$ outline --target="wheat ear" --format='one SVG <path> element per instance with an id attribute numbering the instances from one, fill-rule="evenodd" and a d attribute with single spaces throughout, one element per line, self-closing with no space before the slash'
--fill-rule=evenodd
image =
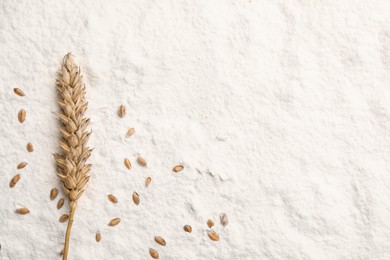
<path id="1" fill-rule="evenodd" d="M 58 92 L 58 102 L 61 109 L 59 113 L 59 118 L 62 125 L 60 131 L 62 135 L 62 139 L 59 143 L 63 153 L 54 155 L 57 165 L 57 175 L 61 180 L 64 191 L 68 196 L 69 200 L 70 211 L 67 229 L 65 239 L 65 244 L 63 256 L 63 260 L 67 259 L 69 244 L 70 233 L 78 200 L 81 196 L 89 179 L 89 172 L 91 168 L 91 164 L 86 164 L 87 159 L 90 157 L 92 150 L 87 147 L 87 142 L 90 134 L 87 130 L 89 119 L 85 118 L 84 115 L 87 108 L 87 103 L 85 99 L 85 86 L 82 81 L 82 76 L 79 68 L 74 62 L 72 55 L 69 53 L 64 58 L 57 76 L 56 85 Z"/>

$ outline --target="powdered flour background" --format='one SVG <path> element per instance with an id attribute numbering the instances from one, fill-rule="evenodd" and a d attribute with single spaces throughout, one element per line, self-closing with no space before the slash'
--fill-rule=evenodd
<path id="1" fill-rule="evenodd" d="M 58 151 L 58 129 L 56 97 L 54 81 L 62 56 L 71 51 L 76 57 L 85 75 L 92 133 L 90 145 L 95 148 L 90 161 L 93 165 L 91 181 L 79 204 L 73 228 L 69 259 L 149 259 L 149 247 L 158 249 L 161 259 L 390 259 L 390 117 L 390 3 L 384 0 L 362 1 L 267 1 L 263 0 L 215 1 L 47 1 L 18 1 L 2 0 L 0 7 L 0 259 L 59 259 L 66 225 L 57 220 L 68 208 L 56 210 L 56 202 L 49 199 L 50 188 L 59 187 L 52 153 Z M 225 211 L 231 220 L 226 228 L 217 223 L 215 229 L 222 237 L 218 243 L 207 238 L 207 219 L 216 219 Z M 17 113 L 21 107 L 27 110 L 27 118 L 24 124 L 17 122 Z M 121 103 L 127 106 L 127 116 L 121 120 L 115 112 Z M 162 235 L 168 241 L 165 248 L 152 241 L 155 235 Z M 149 162 L 146 170 L 135 163 L 137 155 L 141 155 Z M 12 190 L 8 182 L 17 173 L 21 173 L 22 179 Z M 13 210 L 22 206 L 30 209 L 30 215 L 18 216 Z M 141 202 L 138 207 L 131 202 L 132 191 L 140 193 Z M 176 175 L 170 171 L 178 163 L 185 165 L 184 171 Z M 120 201 L 116 205 L 109 203 L 106 196 L 112 192 Z M 135 166 L 128 172 L 122 163 L 126 156 Z M 20 87 L 27 95 L 23 98 L 15 96 L 13 87 Z M 129 139 L 124 138 L 128 127 L 134 127 L 137 133 Z M 113 228 L 106 225 L 115 216 L 123 221 Z M 23 160 L 29 162 L 25 169 L 16 172 L 16 165 Z M 24 147 L 31 141 L 36 151 L 28 154 Z M 102 233 L 102 241 L 97 244 L 94 238 L 97 229 Z M 193 231 L 190 235 L 181 229 L 186 224 L 191 224 Z M 146 189 L 143 182 L 148 175 L 152 177 L 152 184 Z"/>

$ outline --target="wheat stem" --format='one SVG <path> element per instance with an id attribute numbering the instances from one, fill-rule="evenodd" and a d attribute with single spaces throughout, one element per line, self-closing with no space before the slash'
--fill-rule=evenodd
<path id="1" fill-rule="evenodd" d="M 77 203 L 74 203 L 71 208 L 70 212 L 70 216 L 68 222 L 65 239 L 65 243 L 63 257 L 62 259 L 65 260 L 67 260 L 68 253 L 70 240 L 70 234 L 74 218 L 74 215 L 77 207 Z"/>

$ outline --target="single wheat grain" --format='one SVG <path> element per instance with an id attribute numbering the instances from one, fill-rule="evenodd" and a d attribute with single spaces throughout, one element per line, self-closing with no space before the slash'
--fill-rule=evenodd
<path id="1" fill-rule="evenodd" d="M 101 233 L 98 231 L 95 236 L 96 241 L 99 242 L 101 241 Z"/>
<path id="2" fill-rule="evenodd" d="M 141 157 L 138 157 L 137 160 L 138 164 L 144 167 L 148 166 L 147 165 L 147 163 L 145 159 Z"/>
<path id="3" fill-rule="evenodd" d="M 30 212 L 29 209 L 25 208 L 20 208 L 15 211 L 19 214 L 25 215 L 23 214 L 28 214 Z"/>
<path id="4" fill-rule="evenodd" d="M 28 143 L 26 147 L 27 151 L 29 152 L 33 152 L 34 149 L 32 143 Z"/>
<path id="5" fill-rule="evenodd" d="M 153 259 L 159 259 L 159 254 L 157 250 L 150 248 L 149 251 L 150 254 Z"/>
<path id="6" fill-rule="evenodd" d="M 189 233 L 193 232 L 192 231 L 192 227 L 190 225 L 186 225 L 183 227 L 184 231 L 185 231 Z"/>
<path id="7" fill-rule="evenodd" d="M 147 177 L 145 180 L 145 185 L 147 188 L 150 184 L 152 180 L 151 177 Z"/>
<path id="8" fill-rule="evenodd" d="M 155 242 L 156 242 L 161 245 L 164 246 L 166 245 L 166 242 L 164 238 L 160 236 L 155 236 L 154 238 Z"/>
<path id="9" fill-rule="evenodd" d="M 125 167 L 129 169 L 130 170 L 131 169 L 131 165 L 130 161 L 126 158 L 125 157 L 124 162 Z"/>
<path id="10" fill-rule="evenodd" d="M 69 219 L 69 215 L 68 214 L 64 214 L 60 216 L 59 221 L 63 223 L 64 222 L 65 222 Z"/>
<path id="11" fill-rule="evenodd" d="M 208 235 L 210 239 L 214 241 L 218 241 L 220 239 L 218 234 L 214 231 L 210 231 L 209 233 L 208 231 Z"/>
<path id="12" fill-rule="evenodd" d="M 228 220 L 227 214 L 226 213 L 222 213 L 224 214 L 221 214 L 220 219 L 222 225 L 225 226 L 227 225 L 229 221 Z"/>
<path id="13" fill-rule="evenodd" d="M 18 95 L 19 96 L 25 96 L 24 92 L 20 89 L 18 88 L 14 88 L 14 93 Z"/>
<path id="14" fill-rule="evenodd" d="M 57 205 L 57 209 L 61 209 L 64 204 L 64 198 L 62 198 L 58 201 Z"/>
<path id="15" fill-rule="evenodd" d="M 50 199 L 53 200 L 57 197 L 58 193 L 58 189 L 57 188 L 53 188 L 50 192 Z"/>
<path id="16" fill-rule="evenodd" d="M 11 188 L 12 188 L 17 184 L 20 179 L 20 174 L 16 174 L 11 180 L 9 185 L 10 187 Z"/>
<path id="17" fill-rule="evenodd" d="M 126 113 L 126 109 L 124 105 L 121 105 L 118 110 L 118 113 L 119 117 L 123 118 L 124 117 Z"/>
<path id="18" fill-rule="evenodd" d="M 126 137 L 132 137 L 130 136 L 134 135 L 135 131 L 135 129 L 133 128 L 129 128 L 127 132 Z"/>
<path id="19" fill-rule="evenodd" d="M 139 205 L 140 201 L 140 200 L 139 196 L 137 192 L 133 192 L 132 197 L 133 201 L 135 205 Z"/>
<path id="20" fill-rule="evenodd" d="M 107 196 L 109 201 L 115 204 L 119 202 L 118 201 L 116 197 L 114 195 L 110 194 Z"/>
<path id="21" fill-rule="evenodd" d="M 113 219 L 109 222 L 109 226 L 114 226 L 118 225 L 121 221 L 121 219 L 119 218 L 115 218 Z"/>
<path id="22" fill-rule="evenodd" d="M 213 220 L 209 219 L 207 222 L 207 226 L 210 228 L 214 226 L 215 224 Z"/>
<path id="23" fill-rule="evenodd" d="M 179 172 L 183 170 L 184 168 L 185 167 L 181 165 L 178 165 L 174 166 L 175 167 L 171 170 L 174 172 Z"/>
<path id="24" fill-rule="evenodd" d="M 18 119 L 20 123 L 23 123 L 25 121 L 26 115 L 26 111 L 23 109 L 21 109 L 18 113 Z"/>
<path id="25" fill-rule="evenodd" d="M 17 169 L 23 169 L 27 164 L 27 162 L 21 162 L 17 165 Z"/>

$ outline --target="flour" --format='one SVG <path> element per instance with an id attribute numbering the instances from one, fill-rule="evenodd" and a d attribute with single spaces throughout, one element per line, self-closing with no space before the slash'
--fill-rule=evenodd
<path id="1" fill-rule="evenodd" d="M 390 259 L 390 176 L 390 134 L 390 3 L 384 0 L 362 1 L 234 1 L 91 1 L 17 1 L 3 0 L 0 6 L 0 204 L 0 259 L 58 259 L 63 245 L 66 224 L 58 222 L 60 216 L 69 210 L 67 202 L 61 210 L 56 209 L 57 200 L 65 196 L 61 191 L 56 200 L 50 201 L 49 194 L 53 187 L 61 188 L 56 173 L 53 153 L 57 152 L 59 139 L 55 85 L 55 74 L 64 55 L 72 51 L 85 76 L 92 133 L 89 145 L 94 148 L 90 183 L 78 206 L 72 231 L 69 259 L 149 259 L 149 248 L 157 249 L 162 259 Z M 213 219 L 220 241 L 211 241 L 208 236 L 207 219 Z M 27 111 L 26 121 L 20 125 L 16 116 L 21 108 Z M 9 189 L 9 181 L 18 172 L 22 177 L 13 189 Z M 31 214 L 20 216 L 15 214 L 15 208 L 27 207 Z M 119 118 L 116 111 L 121 104 L 126 105 L 126 117 Z M 230 220 L 227 226 L 221 225 L 219 217 L 225 212 Z M 13 93 L 13 87 L 20 87 L 27 96 L 21 98 Z M 147 167 L 142 167 L 135 162 L 139 155 L 147 159 Z M 164 248 L 154 241 L 154 236 L 162 236 L 166 241 Z M 122 223 L 110 228 L 108 222 L 118 216 Z M 129 172 L 123 165 L 124 158 L 129 158 L 133 167 Z M 132 200 L 133 191 L 139 193 L 140 203 L 137 207 Z M 119 202 L 113 205 L 107 199 L 108 194 L 115 195 Z M 183 165 L 185 170 L 176 173 L 171 172 L 174 165 Z M 33 142 L 35 152 L 27 153 L 27 142 Z M 136 134 L 126 139 L 127 130 L 133 126 Z M 20 161 L 29 162 L 24 169 L 15 170 Z M 102 234 L 100 244 L 94 240 L 97 230 Z M 191 225 L 192 233 L 183 232 L 184 225 Z M 149 175 L 153 181 L 145 188 L 145 179 Z"/>

